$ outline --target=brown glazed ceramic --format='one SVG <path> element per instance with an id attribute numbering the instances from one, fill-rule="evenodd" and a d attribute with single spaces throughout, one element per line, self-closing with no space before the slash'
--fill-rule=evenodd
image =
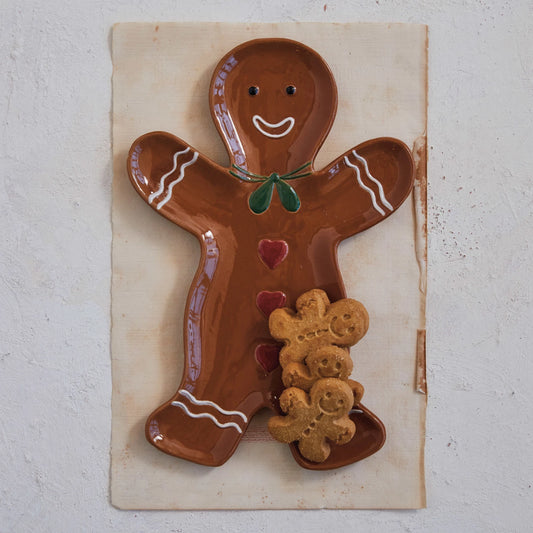
<path id="1" fill-rule="evenodd" d="M 283 388 L 277 356 L 280 348 L 269 334 L 267 314 L 277 307 L 293 307 L 298 296 L 312 288 L 324 289 L 332 302 L 345 297 L 345 290 L 336 259 L 339 242 L 366 229 L 388 217 L 409 195 L 413 181 L 413 162 L 409 149 L 397 139 L 381 138 L 367 141 L 344 153 L 322 170 L 313 169 L 313 160 L 332 126 L 337 106 L 337 90 L 332 74 L 321 56 L 301 43 L 283 39 L 264 39 L 247 42 L 230 51 L 217 65 L 210 86 L 210 106 L 214 122 L 228 149 L 231 167 L 221 167 L 175 136 L 162 132 L 147 133 L 133 143 L 128 158 L 128 172 L 134 188 L 154 210 L 199 238 L 202 258 L 188 296 L 184 328 L 185 366 L 182 381 L 175 395 L 151 414 L 146 425 L 146 438 L 156 447 L 169 454 L 205 465 L 221 465 L 232 456 L 253 415 L 264 406 L 280 413 L 278 399 Z M 384 444 L 385 429 L 376 416 L 361 405 L 351 416 L 357 427 L 355 436 L 347 445 L 333 446 L 331 456 L 322 464 L 306 461 L 293 444 L 290 449 L 299 465 L 311 469 L 331 469 L 357 461 L 377 451 Z"/>

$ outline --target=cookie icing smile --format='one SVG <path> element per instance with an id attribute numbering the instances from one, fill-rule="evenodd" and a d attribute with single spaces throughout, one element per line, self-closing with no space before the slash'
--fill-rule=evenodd
<path id="1" fill-rule="evenodd" d="M 258 131 L 264 135 L 271 138 L 279 138 L 283 137 L 289 133 L 292 129 L 295 123 L 295 119 L 292 117 L 288 117 L 276 123 L 270 123 L 264 119 L 259 115 L 255 114 L 252 118 L 253 124 Z M 287 128 L 283 132 L 279 133 L 271 133 L 264 130 L 262 126 L 265 126 L 270 129 L 275 129 L 280 127 L 285 124 L 289 124 Z"/>

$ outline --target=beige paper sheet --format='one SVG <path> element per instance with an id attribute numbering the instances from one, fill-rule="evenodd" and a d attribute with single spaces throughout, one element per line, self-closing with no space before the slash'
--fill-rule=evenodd
<path id="1" fill-rule="evenodd" d="M 424 337 L 417 332 L 424 329 L 425 253 L 425 164 L 419 167 L 416 193 L 391 218 L 340 245 L 339 259 L 348 295 L 362 301 L 370 314 L 370 331 L 351 352 L 355 362 L 354 377 L 366 386 L 364 404 L 382 419 L 387 429 L 387 443 L 377 454 L 353 465 L 327 472 L 305 471 L 294 462 L 287 446 L 270 440 L 265 428 L 268 413 L 257 415 L 234 456 L 221 468 L 204 467 L 165 455 L 148 444 L 144 438 L 144 423 L 148 414 L 176 391 L 183 370 L 182 329 L 185 298 L 199 259 L 199 247 L 193 237 L 155 213 L 134 193 L 125 171 L 126 154 L 133 140 L 145 132 L 162 129 L 176 134 L 220 164 L 228 159 L 210 118 L 207 95 L 212 70 L 224 53 L 239 43 L 258 37 L 284 37 L 301 41 L 318 51 L 330 65 L 339 88 L 339 110 L 332 130 L 316 161 L 317 169 L 365 139 L 382 136 L 398 137 L 411 146 L 417 141 L 418 160 L 425 161 L 427 45 L 427 27 L 408 24 L 321 24 L 317 23 L 257 24 L 182 23 L 148 24 L 130 23 L 116 25 L 113 32 L 113 141 L 114 163 L 113 206 L 112 354 L 113 384 L 111 502 L 122 509 L 418 508 L 425 506 L 423 450 L 426 398 L 419 389 L 417 340 Z"/>

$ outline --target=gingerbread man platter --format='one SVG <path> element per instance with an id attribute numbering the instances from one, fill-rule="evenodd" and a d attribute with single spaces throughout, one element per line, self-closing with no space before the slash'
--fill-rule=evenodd
<path id="1" fill-rule="evenodd" d="M 146 439 L 165 453 L 204 465 L 217 466 L 226 462 L 235 451 L 255 413 L 266 407 L 281 417 L 284 411 L 280 401 L 285 389 L 279 356 L 283 340 L 272 335 L 268 317 L 280 308 L 294 309 L 302 295 L 318 289 L 330 305 L 347 297 L 337 261 L 338 243 L 367 229 L 394 213 L 409 195 L 413 185 L 413 161 L 409 148 L 397 139 L 384 137 L 364 142 L 340 155 L 323 169 L 314 169 L 314 159 L 332 127 L 337 108 L 337 89 L 330 68 L 315 51 L 298 42 L 285 39 L 260 39 L 243 43 L 227 53 L 215 67 L 209 90 L 209 106 L 214 123 L 226 146 L 230 162 L 227 167 L 220 166 L 174 135 L 163 132 L 146 133 L 133 142 L 128 158 L 128 172 L 133 187 L 153 210 L 194 235 L 201 244 L 201 259 L 187 299 L 184 326 L 185 365 L 182 379 L 175 394 L 147 418 Z M 319 470 L 337 468 L 365 458 L 379 450 L 385 441 L 385 428 L 378 418 L 360 402 L 360 389 L 344 381 L 334 387 L 354 392 L 353 408 L 343 413 L 345 427 L 356 427 L 350 438 L 329 439 L 327 458 L 316 461 L 304 456 L 294 441 L 289 446 L 294 458 L 304 468 Z M 351 314 L 327 315 L 332 336 L 330 351 L 343 363 L 343 369 L 352 368 L 345 360 L 345 351 L 360 338 L 336 341 L 336 327 Z M 321 391 L 323 385 L 309 382 L 308 390 Z"/>

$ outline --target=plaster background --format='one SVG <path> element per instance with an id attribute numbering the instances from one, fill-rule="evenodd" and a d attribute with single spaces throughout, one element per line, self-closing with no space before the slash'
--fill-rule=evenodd
<path id="1" fill-rule="evenodd" d="M 0 80 L 0 124 L 2 252 L 0 258 L 0 527 L 1 532 L 50 531 L 274 531 L 290 523 L 293 530 L 314 533 L 333 526 L 336 530 L 395 531 L 527 531 L 533 519 L 533 463 L 531 459 L 533 367 L 531 352 L 533 252 L 528 240 L 533 234 L 533 193 L 531 188 L 533 99 L 533 5 L 528 1 L 501 2 L 448 0 L 439 2 L 275 1 L 140 1 L 46 2 L 5 0 L 0 6 L 0 42 L 2 73 Z M 111 383 L 109 345 L 111 158 L 110 136 L 111 66 L 109 39 L 113 22 L 164 20 L 277 21 L 349 21 L 420 22 L 429 24 L 429 165 L 428 385 L 429 389 L 426 458 L 428 509 L 417 511 L 124 512 L 112 508 L 108 498 Z"/>

